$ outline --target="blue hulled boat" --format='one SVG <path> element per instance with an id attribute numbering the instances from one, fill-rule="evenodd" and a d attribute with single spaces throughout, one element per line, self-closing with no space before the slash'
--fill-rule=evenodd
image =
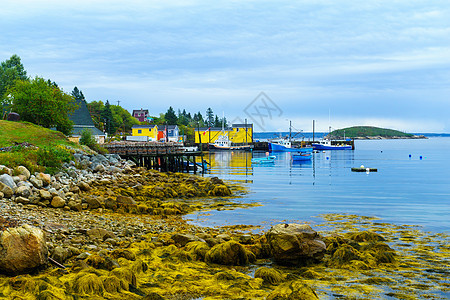
<path id="1" fill-rule="evenodd" d="M 268 143 L 268 145 L 269 151 L 278 152 L 312 152 L 313 148 L 311 147 L 304 147 L 298 148 L 292 147 L 292 143 L 289 140 L 285 139 L 281 139 L 279 140 L 274 140 Z"/>
<path id="2" fill-rule="evenodd" d="M 295 153 L 297 154 L 292 154 L 292 158 L 293 162 L 308 161 L 310 161 L 312 157 L 312 154 L 310 153 Z"/>

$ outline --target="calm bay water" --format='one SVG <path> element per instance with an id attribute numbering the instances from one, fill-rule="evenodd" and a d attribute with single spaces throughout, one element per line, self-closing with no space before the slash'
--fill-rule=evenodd
<path id="1" fill-rule="evenodd" d="M 248 187 L 249 193 L 239 200 L 245 202 L 259 202 L 263 206 L 229 211 L 214 211 L 186 216 L 194 223 L 205 226 L 234 225 L 241 224 L 269 226 L 274 223 L 282 222 L 321 222 L 317 215 L 329 213 L 345 213 L 379 217 L 384 222 L 399 224 L 421 225 L 426 230 L 437 232 L 450 232 L 450 137 L 421 140 L 372 140 L 356 141 L 356 151 L 327 151 L 315 154 L 311 162 L 292 163 L 290 153 L 271 153 L 277 157 L 274 165 L 257 165 L 251 163 L 251 158 L 266 156 L 265 152 L 219 152 L 206 154 L 212 166 L 209 174 L 204 176 L 217 176 L 222 179 L 239 182 Z M 361 166 L 377 168 L 379 172 L 363 173 L 351 172 L 351 168 Z"/>

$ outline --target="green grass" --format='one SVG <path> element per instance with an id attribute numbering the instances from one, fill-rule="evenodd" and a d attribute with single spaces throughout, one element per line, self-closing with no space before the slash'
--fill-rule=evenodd
<path id="1" fill-rule="evenodd" d="M 27 142 L 38 147 L 43 147 L 63 144 L 64 145 L 75 145 L 67 139 L 61 132 L 55 131 L 27 122 L 15 122 L 0 120 L 0 147 L 6 147 L 14 145 L 15 142 L 20 143 Z"/>
<path id="2" fill-rule="evenodd" d="M 351 138 L 362 137 L 372 137 L 379 136 L 388 138 L 393 137 L 411 137 L 414 135 L 395 130 L 375 127 L 369 126 L 357 126 L 353 127 L 350 127 L 342 129 L 332 131 L 330 135 L 334 138 L 343 138 L 345 130 L 345 137 Z"/>
<path id="3" fill-rule="evenodd" d="M 13 147 L 12 151 L 8 152 L 0 152 L 0 165 L 4 165 L 10 168 L 14 168 L 21 165 L 25 166 L 32 172 L 40 171 L 53 174 L 61 168 L 62 163 L 70 160 L 73 154 L 64 146 L 70 146 L 76 148 L 81 147 L 77 144 L 69 141 L 61 132 L 55 131 L 27 122 L 13 122 L 0 120 L 0 148 L 13 146 L 17 143 L 22 143 L 27 142 L 39 148 L 37 149 L 27 149 L 19 146 Z"/>

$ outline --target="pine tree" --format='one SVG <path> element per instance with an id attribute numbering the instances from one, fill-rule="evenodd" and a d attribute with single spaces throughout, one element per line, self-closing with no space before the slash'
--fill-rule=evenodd
<path id="1" fill-rule="evenodd" d="M 178 120 L 178 119 L 173 108 L 170 106 L 168 110 L 165 115 L 165 119 L 168 125 L 176 125 Z"/>

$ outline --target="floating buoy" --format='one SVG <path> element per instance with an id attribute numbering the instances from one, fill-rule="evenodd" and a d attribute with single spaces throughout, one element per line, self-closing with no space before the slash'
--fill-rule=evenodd
<path id="1" fill-rule="evenodd" d="M 327 160 L 329 160 L 329 157 L 326 157 Z"/>
<path id="2" fill-rule="evenodd" d="M 411 154 L 409 154 L 409 158 L 411 158 Z"/>
<path id="3" fill-rule="evenodd" d="M 420 160 L 422 160 L 422 156 L 420 156 Z"/>

